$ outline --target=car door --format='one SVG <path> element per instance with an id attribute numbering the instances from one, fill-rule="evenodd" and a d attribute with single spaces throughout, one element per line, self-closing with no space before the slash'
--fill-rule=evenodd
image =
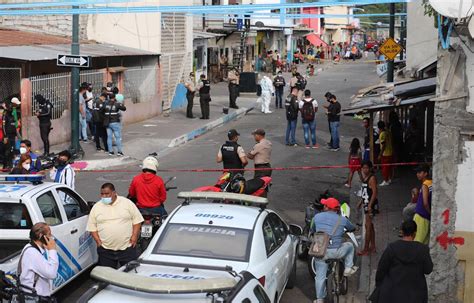
<path id="1" fill-rule="evenodd" d="M 34 201 L 42 217 L 42 221 L 46 222 L 50 227 L 53 235 L 56 241 L 59 260 L 59 265 L 58 274 L 53 283 L 53 288 L 57 288 L 60 287 L 73 278 L 82 268 L 81 266 L 71 252 L 73 248 L 73 241 L 71 241 L 71 232 L 73 229 L 73 223 L 68 221 L 63 206 L 58 202 L 54 187 L 40 192 L 32 197 L 32 201 Z"/>
<path id="2" fill-rule="evenodd" d="M 278 277 L 278 291 L 280 295 L 283 290 L 284 286 L 289 275 L 289 265 L 291 262 L 291 256 L 289 252 L 289 242 L 288 231 L 284 222 L 274 213 L 270 213 L 267 217 L 271 225 L 276 239 L 277 245 L 276 251 L 274 253 L 275 262 L 278 267 L 277 279 Z"/>
<path id="3" fill-rule="evenodd" d="M 69 188 L 65 187 L 57 187 L 55 191 L 59 203 L 63 206 L 67 220 L 70 226 L 70 236 L 69 240 L 70 246 L 70 252 L 80 265 L 82 269 L 86 268 L 95 263 L 97 259 L 97 251 L 95 242 L 90 233 L 86 230 L 87 226 L 88 216 L 90 209 L 86 202 L 75 192 Z"/>
<path id="4" fill-rule="evenodd" d="M 280 285 L 282 268 L 280 258 L 281 260 L 281 251 L 278 250 L 279 245 L 278 238 L 270 221 L 271 218 L 270 213 L 265 219 L 262 226 L 263 231 L 264 241 L 267 258 L 264 269 L 265 269 L 265 282 L 264 286 L 272 300 L 275 300 L 275 295 L 277 292 L 279 297 L 280 291 L 282 287 Z"/>

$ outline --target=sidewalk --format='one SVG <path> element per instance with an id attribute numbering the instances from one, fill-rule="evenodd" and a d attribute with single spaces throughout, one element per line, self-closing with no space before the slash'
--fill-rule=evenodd
<path id="1" fill-rule="evenodd" d="M 371 294 L 375 287 L 375 276 L 379 260 L 388 243 L 399 240 L 399 227 L 402 221 L 402 210 L 410 200 L 410 192 L 413 187 L 419 187 L 420 185 L 412 166 L 404 167 L 396 168 L 395 177 L 391 185 L 384 187 L 378 187 L 379 192 L 378 197 L 380 208 L 380 212 L 375 218 L 374 222 L 375 226 L 376 242 L 377 252 L 369 256 L 358 257 L 357 263 L 360 263 L 360 273 L 358 291 L 362 297 L 366 298 Z M 351 206 L 355 209 L 359 199 L 355 194 L 360 187 L 360 182 L 354 182 L 350 200 Z M 353 219 L 354 223 L 358 223 L 363 224 L 362 214 L 356 209 Z M 379 172 L 376 174 L 378 183 L 380 183 L 382 179 Z M 360 249 L 363 249 L 363 239 L 361 236 Z M 362 225 L 361 231 L 364 229 Z M 359 178 L 354 178 L 355 181 Z"/>
<path id="2" fill-rule="evenodd" d="M 174 148 L 206 133 L 217 127 L 224 125 L 245 115 L 254 108 L 257 96 L 253 93 L 242 93 L 237 100 L 238 109 L 230 109 L 227 115 L 223 114 L 223 108 L 228 106 L 229 102 L 227 91 L 227 83 L 218 83 L 211 86 L 210 120 L 201 120 L 199 101 L 198 96 L 194 100 L 193 114 L 197 118 L 191 119 L 186 118 L 186 107 L 172 111 L 168 117 L 161 115 L 138 123 L 127 125 L 123 128 L 122 135 L 123 157 L 111 156 L 104 152 L 96 151 L 95 142 L 90 140 L 86 143 L 81 142 L 81 146 L 85 153 L 84 158 L 74 163 L 75 168 L 87 170 L 102 169 L 114 166 L 134 164 L 140 163 L 148 154 L 155 152 L 162 156 Z M 54 153 L 68 148 L 69 142 L 51 147 Z"/>

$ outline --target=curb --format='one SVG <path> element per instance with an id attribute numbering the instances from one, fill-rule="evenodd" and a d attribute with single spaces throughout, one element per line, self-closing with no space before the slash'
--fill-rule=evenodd
<path id="1" fill-rule="evenodd" d="M 241 117 L 245 115 L 255 107 L 251 107 L 249 108 L 241 108 L 237 110 L 207 124 L 200 128 L 187 133 L 173 139 L 171 141 L 168 146 L 168 148 L 172 148 L 186 143 L 212 130 L 213 129 L 226 124 Z"/>
<path id="2" fill-rule="evenodd" d="M 207 124 L 202 127 L 189 132 L 171 140 L 166 149 L 160 152 L 161 155 L 170 149 L 186 143 L 218 127 L 238 119 L 242 117 L 255 108 L 252 106 L 248 108 L 241 108 Z M 75 161 L 73 165 L 74 169 L 88 171 L 92 170 L 107 169 L 114 166 L 133 165 L 140 163 L 142 161 L 129 156 L 125 156 L 125 157 L 96 160 L 82 161 Z"/>

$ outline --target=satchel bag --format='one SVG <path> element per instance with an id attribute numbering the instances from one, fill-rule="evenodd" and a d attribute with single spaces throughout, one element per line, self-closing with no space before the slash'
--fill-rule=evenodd
<path id="1" fill-rule="evenodd" d="M 341 221 L 341 216 L 339 216 L 337 222 L 332 231 L 330 236 L 324 232 L 315 232 L 313 235 L 313 239 L 308 254 L 311 256 L 318 258 L 322 258 L 325 256 L 327 249 L 328 246 L 332 236 L 334 236 L 335 233 Z"/>

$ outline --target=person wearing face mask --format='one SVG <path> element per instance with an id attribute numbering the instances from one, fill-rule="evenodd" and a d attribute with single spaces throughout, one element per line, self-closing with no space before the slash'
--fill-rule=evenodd
<path id="1" fill-rule="evenodd" d="M 87 229 L 91 234 L 97 245 L 97 250 L 99 258 L 98 265 L 110 267 L 117 269 L 138 257 L 136 246 L 138 238 L 140 232 L 141 224 L 144 220 L 140 212 L 133 202 L 126 198 L 117 195 L 114 184 L 106 183 L 101 186 L 101 200 L 92 207 L 88 220 Z"/>
<path id="2" fill-rule="evenodd" d="M 39 297 L 39 302 L 56 302 L 51 296 L 53 281 L 56 277 L 58 273 L 59 261 L 55 240 L 51 233 L 51 230 L 47 223 L 40 222 L 33 225 L 29 233 L 30 241 L 23 249 L 18 264 L 17 273 L 19 280 L 24 292 L 31 293 L 33 289 Z M 26 302 L 30 302 L 27 295 Z"/>
<path id="3" fill-rule="evenodd" d="M 64 184 L 68 186 L 74 190 L 75 188 L 75 174 L 74 170 L 69 163 L 71 158 L 71 154 L 68 150 L 64 150 L 59 153 L 55 163 L 54 168 L 50 172 L 50 177 L 55 183 L 59 183 Z"/>
<path id="4" fill-rule="evenodd" d="M 41 171 L 41 162 L 38 158 L 38 155 L 31 151 L 31 148 L 32 144 L 30 140 L 24 140 L 20 141 L 20 155 L 19 155 L 14 159 L 13 164 L 14 167 L 18 166 L 18 165 L 20 161 L 20 157 L 23 155 L 27 155 L 31 157 L 31 167 L 30 172 L 32 173 L 36 173 L 40 171 Z"/>
<path id="5" fill-rule="evenodd" d="M 11 170 L 10 174 L 15 175 L 26 175 L 31 173 L 31 167 L 32 159 L 29 155 L 25 154 L 22 154 L 16 166 Z"/>

